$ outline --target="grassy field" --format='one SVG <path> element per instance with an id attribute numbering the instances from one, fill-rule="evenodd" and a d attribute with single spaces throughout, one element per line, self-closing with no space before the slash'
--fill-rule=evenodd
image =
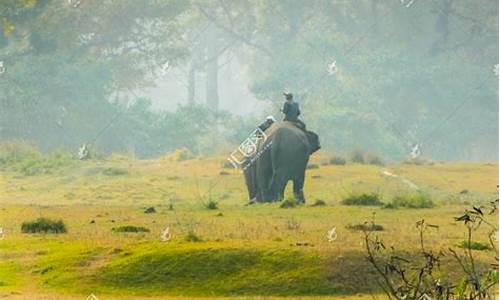
<path id="1" fill-rule="evenodd" d="M 0 226 L 4 231 L 4 239 L 0 241 L 0 295 L 10 299 L 83 299 L 92 292 L 101 299 L 141 299 L 145 297 L 247 297 L 317 297 L 355 299 L 371 298 L 370 293 L 378 293 L 374 271 L 365 259 L 362 233 L 345 227 L 373 220 L 384 228 L 379 234 L 387 244 L 412 253 L 417 251 L 419 237 L 414 224 L 423 218 L 429 223 L 439 225 L 439 229 L 426 232 L 428 246 L 437 251 L 455 246 L 466 237 L 465 228 L 452 219 L 472 204 L 487 203 L 497 197 L 498 165 L 489 163 L 437 163 L 422 166 L 400 164 L 381 166 L 349 164 L 342 166 L 322 165 L 326 158 L 319 156 L 312 162 L 320 167 L 308 170 L 305 191 L 307 202 L 305 206 L 288 209 L 279 208 L 279 203 L 246 206 L 247 198 L 243 178 L 239 171 L 222 167 L 225 159 L 201 158 L 180 161 L 172 156 L 154 160 L 136 160 L 121 156 L 113 156 L 103 161 L 74 162 L 45 174 L 26 176 L 14 171 L 0 171 Z M 395 196 L 416 193 L 410 185 L 415 185 L 435 203 L 435 207 L 424 209 L 386 209 L 374 206 L 344 206 L 341 201 L 352 194 L 377 193 L 386 204 Z M 69 232 L 63 234 L 21 234 L 21 224 L 40 217 L 63 219 Z M 143 226 L 151 231 L 142 233 L 119 233 L 111 229 L 125 225 Z M 443 262 L 441 272 L 451 274 L 460 272 L 450 259 Z M 479 261 L 486 263 L 492 255 L 491 251 L 475 251 Z M 327 232 L 335 225 L 339 237 L 333 242 L 327 241 Z M 160 237 L 165 227 L 170 227 L 171 241 L 162 241 Z M 482 242 L 487 242 L 486 232 L 480 230 L 477 234 Z M 218 209 L 207 209 L 206 204 L 211 201 L 217 202 Z M 327 206 L 311 206 L 316 200 L 323 200 Z M 145 214 L 144 210 L 152 205 L 157 213 Z M 499 215 L 491 215 L 494 224 Z"/>

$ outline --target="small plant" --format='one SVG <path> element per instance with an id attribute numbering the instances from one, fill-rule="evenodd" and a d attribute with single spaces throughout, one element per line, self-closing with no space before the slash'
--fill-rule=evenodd
<path id="1" fill-rule="evenodd" d="M 338 156 L 334 155 L 336 156 L 332 156 L 329 161 L 329 164 L 334 165 L 345 165 L 347 162 L 345 158 L 340 156 Z"/>
<path id="2" fill-rule="evenodd" d="M 350 155 L 350 158 L 351 162 L 355 163 L 364 164 L 365 162 L 365 156 L 363 151 L 359 150 L 353 150 Z"/>
<path id="3" fill-rule="evenodd" d="M 378 194 L 374 193 L 366 194 L 368 193 L 363 193 L 361 194 L 354 194 L 343 200 L 340 202 L 344 205 L 351 205 L 370 206 L 378 206 L 383 205 Z"/>
<path id="4" fill-rule="evenodd" d="M 109 167 L 109 168 L 104 169 L 102 173 L 107 176 L 118 176 L 127 175 L 128 173 L 129 172 L 125 169 L 113 167 Z"/>
<path id="5" fill-rule="evenodd" d="M 283 200 L 281 204 L 280 203 L 280 208 L 292 208 L 298 206 L 300 203 L 294 198 L 288 198 L 284 200 Z"/>
<path id="6" fill-rule="evenodd" d="M 174 150 L 172 153 L 171 152 L 168 156 L 169 159 L 176 162 L 188 160 L 195 158 L 195 157 L 188 149 L 184 148 Z"/>
<path id="7" fill-rule="evenodd" d="M 411 208 L 431 208 L 435 206 L 434 202 L 432 200 L 428 194 L 423 193 L 419 192 L 419 193 L 404 195 L 395 196 L 392 200 L 392 202 L 385 205 L 384 204 L 384 208 L 390 208 L 395 209 L 400 207 Z"/>
<path id="8" fill-rule="evenodd" d="M 121 226 L 114 228 L 112 228 L 112 231 L 117 232 L 123 232 L 134 233 L 145 232 L 149 232 L 151 231 L 147 228 L 141 226 L 125 225 L 126 226 Z"/>
<path id="9" fill-rule="evenodd" d="M 296 230 L 300 229 L 301 225 L 300 224 L 295 218 L 291 217 L 292 218 L 288 218 L 286 222 L 286 228 L 289 230 Z"/>
<path id="10" fill-rule="evenodd" d="M 372 165 L 375 165 L 380 166 L 384 165 L 383 161 L 379 156 L 372 154 L 367 154 L 365 157 L 365 163 Z"/>
<path id="11" fill-rule="evenodd" d="M 315 207 L 322 206 L 326 206 L 326 205 L 325 201 L 321 200 L 322 199 L 318 199 L 310 206 Z"/>
<path id="12" fill-rule="evenodd" d="M 193 230 L 189 230 L 186 236 L 185 235 L 185 240 L 189 242 L 201 242 L 202 240 Z"/>
<path id="13" fill-rule="evenodd" d="M 62 220 L 55 221 L 50 219 L 44 218 L 38 218 L 37 220 L 30 222 L 23 222 L 20 230 L 24 233 L 53 233 L 57 234 L 62 233 L 67 233 L 66 227 Z"/>
<path id="14" fill-rule="evenodd" d="M 468 240 L 462 240 L 458 245 L 458 247 L 466 249 L 477 250 L 481 251 L 485 250 L 489 250 L 492 249 L 491 246 L 485 243 L 470 241 L 470 246 Z"/>
<path id="15" fill-rule="evenodd" d="M 386 247 L 383 240 L 371 231 L 364 230 L 364 239 L 367 259 L 377 273 L 379 278 L 377 281 L 389 299 L 401 300 L 406 299 L 462 299 L 467 300 L 492 299 L 498 288 L 498 253 L 497 242 L 493 242 L 493 237 L 498 231 L 498 224 L 489 223 L 485 217 L 487 213 L 483 207 L 473 207 L 454 219 L 458 222 L 463 222 L 467 232 L 467 240 L 461 242 L 458 246 L 465 249 L 463 256 L 450 246 L 447 252 L 461 266 L 457 269 L 462 272 L 462 276 L 454 278 L 436 278 L 436 270 L 446 253 L 442 251 L 437 252 L 428 248 L 425 239 L 425 232 L 440 227 L 428 223 L 423 219 L 415 223 L 420 236 L 419 255 L 412 255 L 396 250 L 394 246 Z M 493 251 L 491 257 L 493 263 L 488 267 L 478 267 L 478 262 L 473 252 L 474 248 L 485 250 L 490 247 Z M 471 241 L 474 234 L 480 226 L 487 226 L 490 232 L 488 236 L 490 245 Z M 498 200 L 491 202 L 490 215 L 496 213 Z"/>
<path id="16" fill-rule="evenodd" d="M 384 229 L 382 225 L 371 223 L 364 223 L 362 224 L 350 224 L 346 226 L 347 229 L 359 231 L 383 231 Z"/>
<path id="17" fill-rule="evenodd" d="M 215 201 L 210 199 L 208 202 L 204 203 L 205 208 L 211 210 L 217 210 L 218 208 L 218 202 Z"/>

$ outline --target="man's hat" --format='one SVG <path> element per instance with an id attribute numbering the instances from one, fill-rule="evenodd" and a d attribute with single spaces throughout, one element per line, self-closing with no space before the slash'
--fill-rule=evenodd
<path id="1" fill-rule="evenodd" d="M 294 94 L 290 93 L 283 92 L 284 97 L 285 95 L 286 100 L 290 100 L 293 99 L 293 95 Z"/>

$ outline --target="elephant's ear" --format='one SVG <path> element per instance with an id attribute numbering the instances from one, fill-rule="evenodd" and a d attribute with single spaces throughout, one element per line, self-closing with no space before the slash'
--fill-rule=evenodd
<path id="1" fill-rule="evenodd" d="M 311 131 L 307 131 L 307 138 L 309 143 L 310 149 L 310 154 L 312 154 L 320 149 L 321 147 L 319 139 L 319 136 L 315 133 Z"/>

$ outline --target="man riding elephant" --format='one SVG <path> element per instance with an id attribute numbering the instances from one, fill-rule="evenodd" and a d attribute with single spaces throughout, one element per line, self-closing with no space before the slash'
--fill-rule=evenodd
<path id="1" fill-rule="evenodd" d="M 253 161 L 244 168 L 244 175 L 249 195 L 250 203 L 261 202 L 269 202 L 283 199 L 284 195 L 284 190 L 289 180 L 293 181 L 293 190 L 295 198 L 300 202 L 305 202 L 303 190 L 305 178 L 305 172 L 310 155 L 320 149 L 320 145 L 318 135 L 313 132 L 305 130 L 305 125 L 297 118 L 300 113 L 297 103 L 293 102 L 291 94 L 287 94 L 287 103 L 284 107 L 285 118 L 283 122 L 273 122 L 269 127 L 265 129 L 263 137 L 257 145 L 256 153 L 259 153 L 258 157 L 254 157 L 251 161 Z"/>
<path id="2" fill-rule="evenodd" d="M 281 111 L 285 114 L 284 121 L 287 121 L 295 123 L 298 126 L 304 130 L 306 129 L 305 123 L 304 123 L 298 118 L 301 112 L 300 111 L 299 104 L 293 100 L 293 94 L 291 93 L 286 93 L 286 92 L 282 94 L 285 96 L 286 101 Z"/>

